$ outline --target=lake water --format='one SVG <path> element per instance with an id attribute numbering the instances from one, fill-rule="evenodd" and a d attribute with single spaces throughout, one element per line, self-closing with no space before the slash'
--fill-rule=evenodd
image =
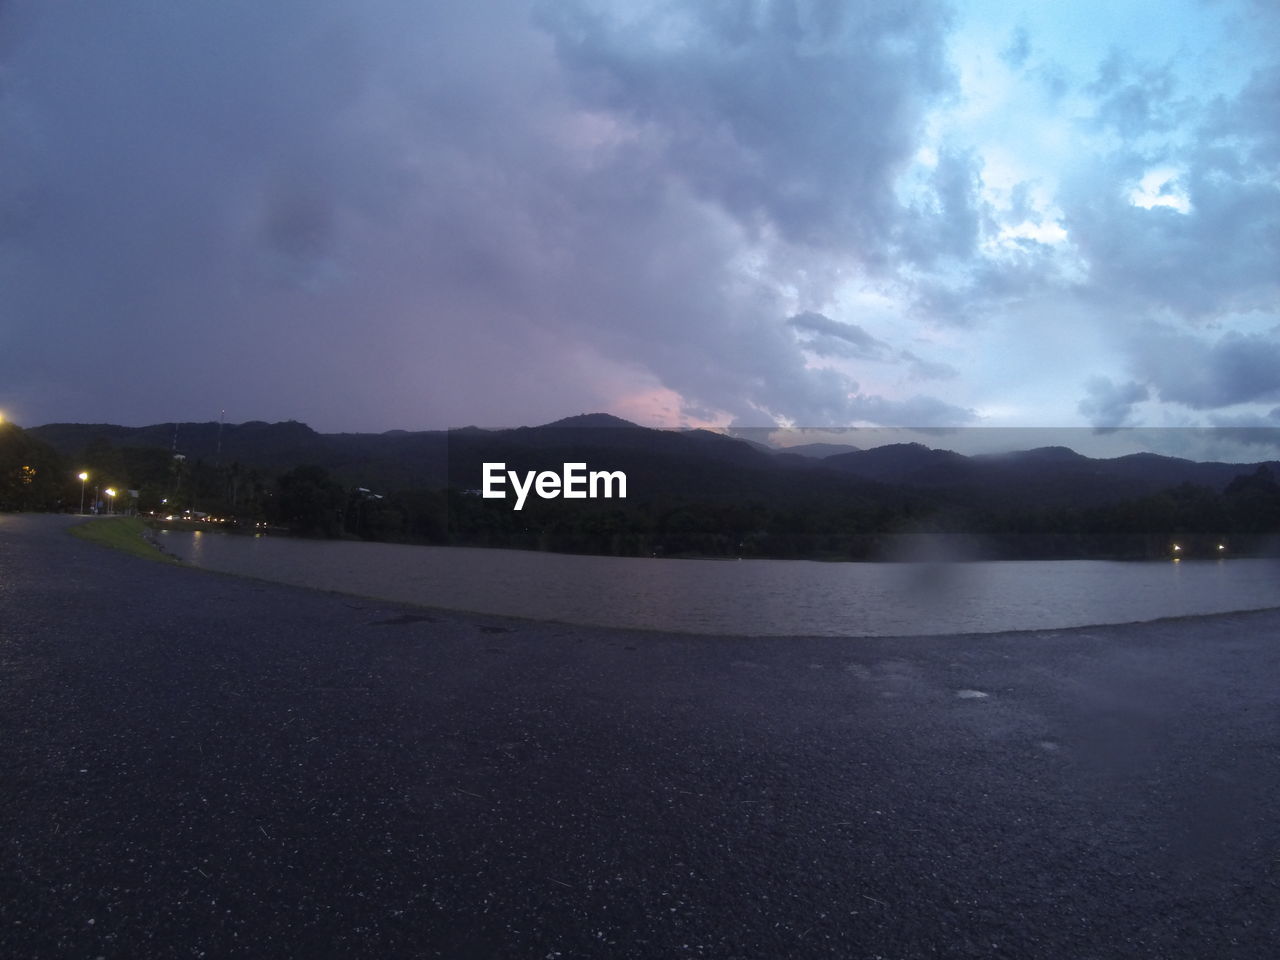
<path id="1" fill-rule="evenodd" d="M 685 632 L 762 635 L 890 636 L 1058 628 L 1280 606 L 1280 560 L 1231 559 L 1196 562 L 1025 561 L 951 563 L 831 563 L 767 560 L 726 561 L 589 557 L 528 552 L 159 531 L 164 548 L 196 566 L 276 581 L 446 609 L 585 624 Z"/>

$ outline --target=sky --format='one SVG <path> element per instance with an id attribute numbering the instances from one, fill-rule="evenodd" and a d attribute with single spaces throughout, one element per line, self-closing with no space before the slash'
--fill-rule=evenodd
<path id="1" fill-rule="evenodd" d="M 299 420 L 325 432 L 532 424 L 596 410 L 655 426 L 769 427 L 1072 428 L 1101 437 L 1125 428 L 1216 428 L 1224 443 L 1273 457 L 1280 424 L 1280 7 L 1260 0 L 1077 0 L 1073 3 L 790 0 L 493 0 L 479 5 L 396 0 L 228 0 L 212 5 L 133 0 L 0 0 L 0 412 L 18 423 Z"/>

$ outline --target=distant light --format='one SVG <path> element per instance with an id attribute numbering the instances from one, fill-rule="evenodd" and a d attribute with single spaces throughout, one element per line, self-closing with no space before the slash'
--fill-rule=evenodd
<path id="1" fill-rule="evenodd" d="M 86 472 L 80 472 L 77 477 L 83 482 L 88 480 L 89 474 Z"/>
<path id="2" fill-rule="evenodd" d="M 1182 549 L 1180 545 L 1176 544 L 1174 544 L 1172 548 L 1175 552 L 1179 552 Z"/>
<path id="3" fill-rule="evenodd" d="M 104 491 L 107 496 L 113 497 L 116 495 L 116 491 L 112 488 L 108 488 Z"/>
<path id="4" fill-rule="evenodd" d="M 1217 546 L 1217 550 L 1222 551 L 1226 549 L 1225 545 L 1224 544 L 1220 544 L 1218 545 Z"/>

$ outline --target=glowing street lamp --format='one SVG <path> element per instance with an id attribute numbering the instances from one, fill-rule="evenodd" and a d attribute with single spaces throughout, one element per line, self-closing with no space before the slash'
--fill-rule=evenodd
<path id="1" fill-rule="evenodd" d="M 80 515 L 84 515 L 85 484 L 89 476 L 87 472 L 81 472 L 77 476 L 81 480 L 82 488 L 80 506 Z"/>
<path id="2" fill-rule="evenodd" d="M 108 513 L 109 515 L 113 513 L 113 509 L 114 499 L 116 495 L 116 491 L 112 488 L 106 488 L 104 492 L 110 499 L 108 502 Z"/>

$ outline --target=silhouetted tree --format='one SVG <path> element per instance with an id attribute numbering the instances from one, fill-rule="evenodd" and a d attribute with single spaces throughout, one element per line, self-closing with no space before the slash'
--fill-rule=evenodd
<path id="1" fill-rule="evenodd" d="M 326 470 L 317 466 L 306 465 L 295 467 L 277 479 L 277 493 L 274 504 L 275 520 L 288 526 L 293 532 L 303 535 L 338 536 L 342 529 L 342 511 L 346 495 L 341 486 L 331 480 Z"/>

